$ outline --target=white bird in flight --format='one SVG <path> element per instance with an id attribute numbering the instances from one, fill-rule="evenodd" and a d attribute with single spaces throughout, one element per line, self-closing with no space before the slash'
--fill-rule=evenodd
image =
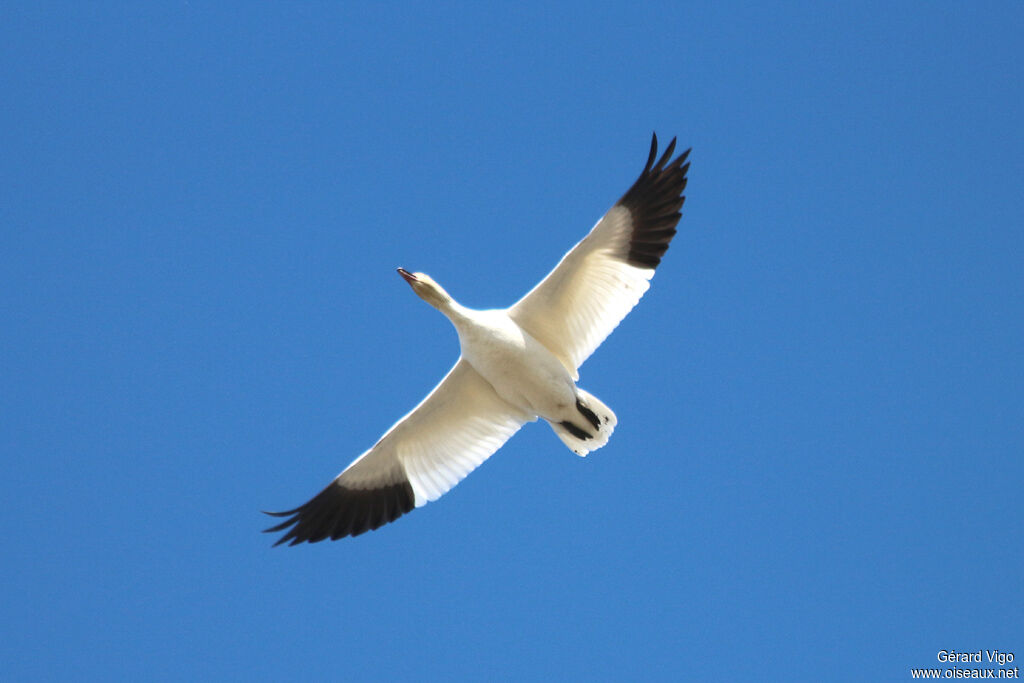
<path id="1" fill-rule="evenodd" d="M 635 183 L 541 282 L 509 309 L 473 310 L 460 305 L 427 274 L 397 269 L 415 293 L 446 316 L 457 330 L 461 356 L 445 377 L 424 400 L 389 429 L 374 446 L 354 460 L 325 489 L 297 509 L 266 514 L 288 518 L 266 532 L 288 531 L 275 544 L 313 542 L 363 534 L 442 496 L 501 447 L 523 424 L 543 417 L 568 448 L 581 457 L 606 444 L 617 422 L 613 410 L 576 384 L 579 368 L 639 301 L 676 232 L 687 182 L 689 149 L 672 160 L 675 138 L 657 161 L 657 138 L 654 134 L 646 166 Z"/>

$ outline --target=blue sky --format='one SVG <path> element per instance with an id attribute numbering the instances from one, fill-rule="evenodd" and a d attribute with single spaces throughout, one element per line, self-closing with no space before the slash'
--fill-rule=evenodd
<path id="1" fill-rule="evenodd" d="M 7 541 L 0 562 L 0 674 L 5 680 L 396 679 L 906 680 L 944 649 L 1024 652 L 1023 372 L 1024 7 L 1017 3 L 760 3 L 444 4 L 216 4 L 192 2 L 23 4 L 0 8 L 0 442 Z M 273 550 L 260 510 L 294 507 L 317 491 L 431 388 L 458 354 L 450 324 L 409 292 L 394 267 L 426 271 L 470 307 L 508 306 L 537 281 L 623 192 L 643 167 L 652 130 L 694 148 L 685 216 L 646 298 L 581 370 L 581 384 L 615 410 L 620 422 L 610 445 L 580 460 L 542 424 L 529 425 L 450 494 L 377 532 L 339 542 Z"/>

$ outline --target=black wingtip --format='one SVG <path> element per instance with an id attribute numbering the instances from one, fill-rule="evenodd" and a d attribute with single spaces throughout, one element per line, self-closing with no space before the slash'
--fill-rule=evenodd
<path id="1" fill-rule="evenodd" d="M 652 145 L 646 165 L 637 180 L 617 203 L 630 211 L 633 223 L 629 249 L 626 259 L 633 265 L 643 268 L 656 268 L 675 234 L 675 229 L 681 216 L 680 210 L 685 200 L 683 193 L 686 187 L 689 167 L 688 159 L 691 149 L 686 150 L 673 159 L 677 138 L 673 138 L 658 159 L 656 133 L 652 133 Z"/>
<path id="2" fill-rule="evenodd" d="M 277 512 L 261 510 L 261 513 L 269 516 L 278 517 L 283 517 L 291 515 L 297 512 L 300 508 L 288 511 Z"/>
<path id="3" fill-rule="evenodd" d="M 275 547 L 287 543 L 292 546 L 305 542 L 313 543 L 328 539 L 335 540 L 349 536 L 355 536 L 377 528 L 393 521 L 414 508 L 415 496 L 410 483 L 403 481 L 373 489 L 366 490 L 349 488 L 335 481 L 302 506 L 293 510 L 281 512 L 263 512 L 274 517 L 288 517 L 283 522 L 264 530 L 264 534 L 288 531 L 272 545 Z"/>
<path id="4" fill-rule="evenodd" d="M 656 133 L 652 131 L 652 141 L 648 159 L 644 169 L 643 173 L 649 172 L 657 155 L 658 143 Z"/>

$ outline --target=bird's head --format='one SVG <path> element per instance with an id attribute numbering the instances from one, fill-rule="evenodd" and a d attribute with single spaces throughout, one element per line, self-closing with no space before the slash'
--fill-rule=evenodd
<path id="1" fill-rule="evenodd" d="M 402 268 L 398 268 L 397 272 L 412 288 L 417 295 L 436 308 L 443 310 L 451 305 L 452 299 L 442 287 L 427 274 L 419 272 L 410 272 Z"/>

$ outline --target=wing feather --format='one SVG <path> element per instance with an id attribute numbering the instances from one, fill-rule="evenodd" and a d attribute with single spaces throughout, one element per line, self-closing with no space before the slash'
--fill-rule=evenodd
<path id="1" fill-rule="evenodd" d="M 288 519 L 265 531 L 274 532 L 289 530 L 274 544 L 311 542 L 357 535 L 389 523 L 405 513 L 440 497 L 500 448 L 530 417 L 504 401 L 467 361 L 460 359 L 441 382 L 420 404 L 388 430 L 375 445 L 354 461 L 318 495 L 296 509 L 270 514 Z"/>
<path id="2" fill-rule="evenodd" d="M 652 140 L 648 161 L 638 179 L 616 204 L 597 222 L 588 235 L 571 249 L 545 278 L 509 310 L 510 316 L 556 355 L 574 378 L 578 380 L 578 369 L 638 302 L 649 287 L 649 282 L 675 234 L 687 180 L 689 149 L 671 160 L 676 141 L 672 140 L 657 162 L 657 135 Z"/>

